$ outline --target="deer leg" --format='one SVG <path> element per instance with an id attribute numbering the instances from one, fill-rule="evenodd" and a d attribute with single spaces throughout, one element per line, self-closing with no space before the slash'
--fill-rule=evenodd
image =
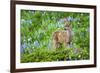
<path id="1" fill-rule="evenodd" d="M 57 41 L 55 45 L 57 50 L 58 47 L 59 49 L 59 43 Z"/>
<path id="2" fill-rule="evenodd" d="M 68 42 L 68 48 L 71 48 L 71 42 Z"/>
<path id="3" fill-rule="evenodd" d="M 55 39 L 53 42 L 53 49 L 56 49 L 60 47 L 59 42 L 58 43 Z"/>
<path id="4" fill-rule="evenodd" d="M 67 47 L 67 43 L 65 41 L 64 43 L 64 47 L 66 48 Z"/>
<path id="5" fill-rule="evenodd" d="M 53 49 L 56 49 L 56 42 L 57 41 L 53 40 Z"/>

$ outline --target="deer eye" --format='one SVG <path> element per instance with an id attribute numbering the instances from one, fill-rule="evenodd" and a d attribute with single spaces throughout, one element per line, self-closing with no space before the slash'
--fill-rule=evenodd
<path id="1" fill-rule="evenodd" d="M 67 28 L 64 28 L 64 30 L 67 30 Z"/>

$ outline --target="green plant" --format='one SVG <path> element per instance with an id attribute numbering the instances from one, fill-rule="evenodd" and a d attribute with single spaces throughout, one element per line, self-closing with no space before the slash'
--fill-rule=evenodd
<path id="1" fill-rule="evenodd" d="M 66 12 L 62 12 L 44 11 L 39 11 L 25 10 L 21 10 L 21 62 L 36 62 L 57 61 L 61 61 L 76 60 L 80 60 L 89 59 L 89 39 L 90 41 L 89 34 L 89 13 L 84 13 Z M 53 50 L 52 47 L 52 35 L 55 31 L 59 30 L 63 30 L 64 25 L 63 20 L 63 18 L 67 18 L 70 21 L 72 29 L 73 34 L 72 43 L 71 47 L 67 48 L 69 47 L 64 48 L 62 44 L 61 47 L 56 50 Z"/>

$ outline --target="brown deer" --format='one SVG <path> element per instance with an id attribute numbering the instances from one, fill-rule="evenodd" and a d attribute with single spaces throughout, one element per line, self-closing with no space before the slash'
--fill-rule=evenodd
<path id="1" fill-rule="evenodd" d="M 72 37 L 71 34 L 71 26 L 69 22 L 65 19 L 64 20 L 64 25 L 65 23 L 64 30 L 60 30 L 53 33 L 53 46 L 55 49 L 60 48 L 61 44 L 63 44 L 65 48 L 66 47 L 70 44 L 72 38 L 70 37 Z"/>

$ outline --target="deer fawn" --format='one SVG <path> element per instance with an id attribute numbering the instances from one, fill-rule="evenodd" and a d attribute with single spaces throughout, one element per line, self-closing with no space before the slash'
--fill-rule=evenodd
<path id="1" fill-rule="evenodd" d="M 66 19 L 65 22 L 64 30 L 57 31 L 53 33 L 53 46 L 55 49 L 60 48 L 61 44 L 65 45 L 63 46 L 66 47 L 70 44 L 71 40 L 71 27 L 68 21 Z"/>

